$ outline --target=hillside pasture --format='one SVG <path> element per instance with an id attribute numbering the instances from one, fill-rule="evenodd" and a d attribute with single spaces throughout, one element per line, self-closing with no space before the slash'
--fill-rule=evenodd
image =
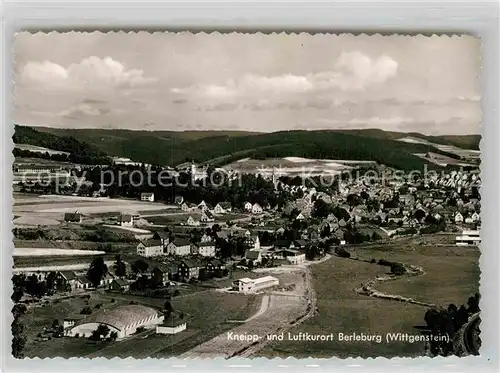
<path id="1" fill-rule="evenodd" d="M 14 144 L 14 148 L 16 149 L 33 152 L 38 153 L 43 153 L 43 154 L 47 153 L 50 155 L 69 155 L 69 153 L 67 152 L 50 149 L 44 147 L 36 146 L 28 144 Z"/>
<path id="2" fill-rule="evenodd" d="M 55 195 L 40 196 L 21 194 L 14 194 L 14 201 L 13 212 L 17 217 L 14 221 L 15 226 L 33 226 L 56 225 L 63 221 L 65 213 L 72 213 L 77 211 L 86 216 L 97 214 L 105 214 L 108 218 L 112 212 L 118 216 L 120 213 L 129 214 L 137 213 L 139 211 L 149 211 L 149 212 L 165 210 L 167 206 L 160 203 L 137 201 L 139 200 L 121 199 L 97 198 Z"/>
<path id="3" fill-rule="evenodd" d="M 15 256 L 33 257 L 42 256 L 88 256 L 101 255 L 106 253 L 104 251 L 86 250 L 69 250 L 61 249 L 49 248 L 15 247 L 12 255 Z"/>
<path id="4" fill-rule="evenodd" d="M 285 358 L 291 356 L 298 358 L 312 356 L 324 358 L 339 357 L 415 357 L 424 355 L 424 342 L 396 342 L 386 343 L 385 338 L 386 333 L 405 333 L 409 335 L 420 335 L 419 326 L 425 325 L 424 316 L 427 308 L 423 306 L 359 295 L 352 290 L 363 283 L 376 277 L 390 272 L 389 267 L 358 260 L 333 257 L 329 260 L 311 267 L 317 299 L 319 313 L 299 326 L 291 330 L 290 333 L 306 332 L 312 334 L 334 334 L 334 340 L 325 342 L 287 341 L 273 342 L 267 346 L 256 356 Z M 478 291 L 480 271 L 478 261 L 480 254 L 479 249 L 444 246 L 412 244 L 411 240 L 403 240 L 394 244 L 374 245 L 347 249 L 356 257 L 369 261 L 373 259 L 383 259 L 417 265 L 424 268 L 425 274 L 418 277 L 404 278 L 375 286 L 377 290 L 392 294 L 401 295 L 446 307 L 452 302 L 458 306 L 467 302 L 468 298 Z M 381 343 L 363 341 L 355 342 L 339 341 L 338 333 L 350 334 L 381 335 L 383 339 Z"/>
<path id="5" fill-rule="evenodd" d="M 306 176 L 333 175 L 337 175 L 344 171 L 351 170 L 353 167 L 344 163 L 340 160 L 316 159 L 297 157 L 283 157 L 285 158 L 265 159 L 260 159 L 244 158 L 223 167 L 225 169 L 245 173 L 258 173 L 272 175 L 273 171 L 277 177 L 284 176 L 291 176 L 302 175 Z"/>

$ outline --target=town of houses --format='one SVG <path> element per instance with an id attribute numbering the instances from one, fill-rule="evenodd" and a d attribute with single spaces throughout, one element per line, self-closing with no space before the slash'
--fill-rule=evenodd
<path id="1" fill-rule="evenodd" d="M 198 212 L 198 220 L 191 216 L 178 225 L 204 233 L 196 235 L 174 233 L 174 229 L 157 230 L 145 235 L 139 235 L 135 253 L 137 258 L 147 263 L 148 270 L 131 272 L 125 276 L 117 277 L 110 272 L 103 277 L 98 287 L 127 291 L 131 284 L 140 277 L 159 279 L 157 284 L 164 285 L 171 281 L 201 281 L 215 277 L 230 276 L 234 267 L 252 268 L 260 266 L 295 265 L 322 255 L 336 246 L 359 243 L 359 236 L 353 235 L 364 227 L 375 227 L 386 233 L 386 238 L 374 234 L 361 236 L 363 240 L 390 239 L 395 236 L 446 231 L 456 234 L 456 246 L 480 244 L 479 230 L 481 222 L 479 189 L 481 181 L 477 175 L 464 172 L 453 172 L 435 176 L 424 182 L 402 182 L 398 181 L 379 183 L 362 178 L 349 182 L 341 181 L 337 192 L 330 193 L 302 185 L 289 185 L 282 182 L 275 189 L 275 193 L 286 192 L 296 197 L 281 208 L 248 201 L 236 208 L 226 201 L 221 201 L 212 206 L 204 201 L 186 201 L 183 196 L 175 196 L 175 202 L 183 213 Z M 60 271 L 56 273 L 35 273 L 41 281 L 49 275 L 56 278 L 56 288 L 73 291 L 86 290 L 93 287 L 83 271 Z M 229 224 L 218 220 L 221 216 L 236 211 L 247 214 L 248 220 Z M 133 228 L 141 214 L 124 213 L 118 216 L 118 225 Z M 65 222 L 81 223 L 83 214 L 77 212 L 65 214 Z M 141 193 L 141 201 L 155 202 L 154 192 Z M 239 250 L 234 250 L 235 245 L 239 245 Z"/>

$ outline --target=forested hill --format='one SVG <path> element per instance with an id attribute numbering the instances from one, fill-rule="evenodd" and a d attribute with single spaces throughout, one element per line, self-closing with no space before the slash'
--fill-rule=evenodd
<path id="1" fill-rule="evenodd" d="M 400 169 L 421 169 L 427 162 L 413 154 L 430 151 L 443 153 L 429 145 L 405 143 L 395 140 L 407 136 L 418 137 L 435 143 L 465 147 L 474 149 L 479 146 L 479 136 L 425 136 L 421 134 L 410 134 L 384 131 L 375 129 L 363 130 L 313 131 L 290 131 L 270 133 L 229 132 L 219 131 L 215 132 L 205 131 L 195 132 L 110 130 L 90 129 L 69 130 L 70 137 L 62 129 L 36 128 L 17 126 L 13 142 L 30 144 L 73 153 L 80 152 L 87 154 L 118 156 L 128 157 L 134 160 L 147 163 L 174 166 L 188 160 L 199 162 L 209 162 L 222 165 L 244 157 L 264 158 L 292 156 L 331 159 L 362 160 L 373 160 Z"/>
<path id="2" fill-rule="evenodd" d="M 259 158 L 275 158 L 291 156 L 324 159 L 365 160 L 371 160 L 395 168 L 408 170 L 415 169 L 422 169 L 428 162 L 413 154 L 431 151 L 449 156 L 454 156 L 443 152 L 430 145 L 406 143 L 381 136 L 367 136 L 363 133 L 358 131 L 286 131 L 233 138 L 225 137 L 206 138 L 190 142 L 188 147 L 171 153 L 170 163 L 182 162 L 183 158 L 203 162 L 209 160 L 213 163 L 224 164 L 246 157 Z M 399 138 L 406 136 L 400 134 Z"/>
<path id="3" fill-rule="evenodd" d="M 378 129 L 362 129 L 358 130 L 354 129 L 355 130 L 340 130 L 336 132 L 342 132 L 350 134 L 357 134 L 362 136 L 393 140 L 400 139 L 406 137 L 412 137 L 421 139 L 432 143 L 444 145 L 452 145 L 460 148 L 474 150 L 479 150 L 479 147 L 481 136 L 476 134 L 470 135 L 449 135 L 435 136 L 425 135 L 416 132 L 404 133 L 399 132 L 385 131 Z"/>
<path id="4" fill-rule="evenodd" d="M 106 153 L 98 148 L 88 143 L 71 136 L 59 136 L 48 133 L 41 132 L 32 127 L 15 125 L 15 132 L 13 136 L 13 142 L 16 144 L 28 144 L 42 147 L 54 150 L 64 151 L 69 153 L 68 160 L 75 163 L 92 164 L 103 164 L 110 163 L 110 160 Z"/>

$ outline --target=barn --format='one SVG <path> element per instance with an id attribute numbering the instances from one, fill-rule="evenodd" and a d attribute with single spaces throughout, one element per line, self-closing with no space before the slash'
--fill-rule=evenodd
<path id="1" fill-rule="evenodd" d="M 118 335 L 118 339 L 124 338 L 136 332 L 137 328 L 142 327 L 153 327 L 163 322 L 164 318 L 163 314 L 152 308 L 140 305 L 126 305 L 110 309 L 101 311 L 79 320 L 65 320 L 63 325 L 67 326 L 64 332 L 65 336 L 71 336 L 88 337 L 101 325 L 105 325 L 110 329 L 110 333 L 115 331 Z"/>

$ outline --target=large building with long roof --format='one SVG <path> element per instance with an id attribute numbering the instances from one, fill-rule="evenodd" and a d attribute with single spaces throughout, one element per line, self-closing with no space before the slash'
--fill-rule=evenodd
<path id="1" fill-rule="evenodd" d="M 105 309 L 78 320 L 74 318 L 68 318 L 64 320 L 64 325 L 65 329 L 64 334 L 67 336 L 89 337 L 101 325 L 105 325 L 110 329 L 110 333 L 115 331 L 118 335 L 118 340 L 135 333 L 139 327 L 153 327 L 163 322 L 164 318 L 162 313 L 150 307 L 139 305 L 126 305 L 107 310 Z"/>

